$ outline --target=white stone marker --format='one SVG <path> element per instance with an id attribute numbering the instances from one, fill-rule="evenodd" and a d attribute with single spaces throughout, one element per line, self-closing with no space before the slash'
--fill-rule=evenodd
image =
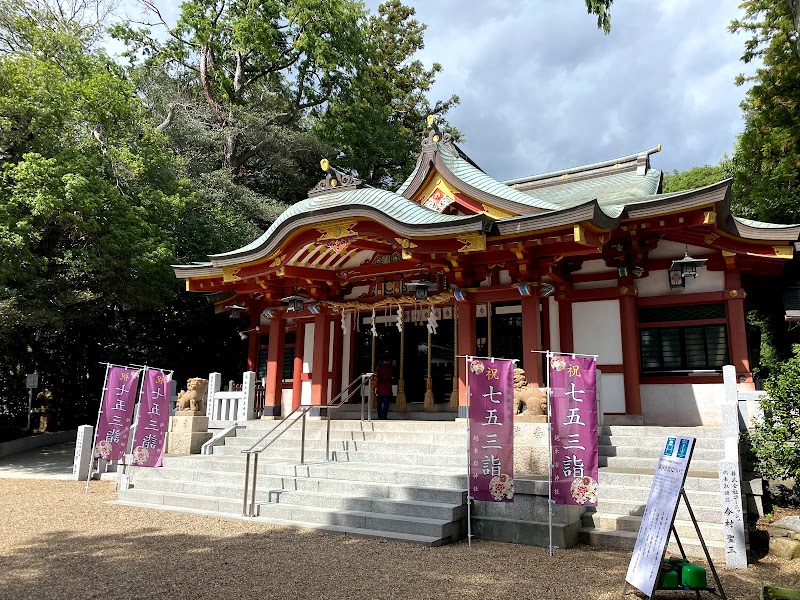
<path id="1" fill-rule="evenodd" d="M 93 427 L 89 425 L 83 425 L 78 428 L 76 442 L 73 466 L 72 480 L 83 481 L 87 479 L 90 467 L 93 433 Z"/>
<path id="2" fill-rule="evenodd" d="M 731 365 L 725 365 L 723 370 L 725 397 L 721 405 L 723 425 L 722 429 L 726 457 L 718 464 L 726 563 L 729 568 L 747 569 L 747 560 L 743 511 L 743 502 L 741 490 L 741 471 L 739 457 L 739 415 L 735 368 Z"/>

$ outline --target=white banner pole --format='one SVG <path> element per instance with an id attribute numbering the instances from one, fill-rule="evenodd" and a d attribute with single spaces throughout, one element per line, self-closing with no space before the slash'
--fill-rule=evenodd
<path id="1" fill-rule="evenodd" d="M 469 368 L 472 358 L 468 354 L 465 358 L 465 388 L 467 407 L 467 430 L 468 434 L 467 447 L 467 464 L 468 468 L 467 477 L 467 500 L 468 518 L 467 522 L 468 536 L 468 546 L 471 547 L 472 532 L 471 523 L 471 504 L 472 500 L 471 491 L 471 458 L 469 450 L 471 441 L 470 410 L 470 392 L 469 383 L 470 379 L 469 374 Z"/>
<path id="2" fill-rule="evenodd" d="M 553 543 L 553 506 L 554 504 L 552 492 L 552 473 L 553 463 L 552 440 L 552 421 L 551 400 L 552 394 L 550 378 L 550 359 L 554 354 L 548 350 L 546 353 L 546 359 L 547 366 L 546 370 L 547 392 L 548 435 L 548 448 L 549 452 L 548 469 L 548 519 L 549 541 L 548 552 L 550 557 L 554 556 Z"/>
<path id="3" fill-rule="evenodd" d="M 96 447 L 99 424 L 108 383 L 109 372 L 111 367 L 111 363 L 106 363 L 106 371 L 101 395 L 101 399 L 93 437 L 93 441 L 90 458 L 89 467 L 85 489 L 85 494 L 88 494 L 89 486 L 89 482 L 91 478 L 94 461 L 94 455 Z"/>

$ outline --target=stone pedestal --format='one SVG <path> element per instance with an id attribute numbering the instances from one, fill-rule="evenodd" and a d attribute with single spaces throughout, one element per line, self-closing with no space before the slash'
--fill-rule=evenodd
<path id="1" fill-rule="evenodd" d="M 176 455 L 199 454 L 202 445 L 212 437 L 212 433 L 208 432 L 209 418 L 196 411 L 186 410 L 176 412 L 175 416 L 171 417 L 168 431 L 166 453 Z"/>

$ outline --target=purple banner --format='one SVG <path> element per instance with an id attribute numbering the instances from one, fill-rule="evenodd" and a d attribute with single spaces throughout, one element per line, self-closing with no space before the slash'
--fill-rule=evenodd
<path id="1" fill-rule="evenodd" d="M 597 505 L 598 489 L 598 423 L 596 389 L 596 362 L 594 358 L 556 355 L 549 358 L 551 402 L 552 492 L 554 503 L 593 506 Z"/>
<path id="2" fill-rule="evenodd" d="M 145 372 L 138 416 L 134 432 L 133 455 L 133 464 L 138 466 L 153 467 L 161 466 L 169 415 L 169 384 L 172 374 L 155 369 L 147 369 Z"/>
<path id="3" fill-rule="evenodd" d="M 138 384 L 139 370 L 127 367 L 111 366 L 107 372 L 104 394 L 95 442 L 95 456 L 109 461 L 122 459 L 125 453 L 128 440 Z"/>
<path id="4" fill-rule="evenodd" d="M 513 379 L 514 361 L 506 359 L 478 359 L 468 357 L 469 417 L 470 431 L 469 454 L 469 496 L 480 501 L 513 502 L 513 450 L 514 434 L 513 411 Z"/>

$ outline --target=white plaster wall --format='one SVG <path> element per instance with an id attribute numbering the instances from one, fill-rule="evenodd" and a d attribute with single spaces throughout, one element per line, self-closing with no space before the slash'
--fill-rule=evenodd
<path id="1" fill-rule="evenodd" d="M 604 259 L 597 259 L 582 262 L 581 269 L 577 272 L 582 275 L 609 272 L 616 272 L 616 269 L 607 266 Z"/>
<path id="2" fill-rule="evenodd" d="M 620 311 L 618 299 L 587 302 L 576 302 L 572 304 L 574 351 L 578 353 L 598 355 L 597 364 L 622 364 L 622 353 Z"/>
<path id="3" fill-rule="evenodd" d="M 648 257 L 652 259 L 659 258 L 671 258 L 678 259 L 683 258 L 687 247 L 685 244 L 678 243 L 664 240 L 660 240 L 656 248 L 649 252 Z M 707 254 L 712 251 L 707 248 L 689 245 L 688 250 L 689 254 L 693 256 Z"/>
<path id="4" fill-rule="evenodd" d="M 290 387 L 289 389 L 281 389 L 281 404 L 282 416 L 285 417 L 289 415 L 292 411 L 292 397 L 293 391 Z"/>
<path id="5" fill-rule="evenodd" d="M 559 319 L 559 304 L 553 297 L 548 297 L 549 306 L 549 328 L 550 346 L 549 350 L 556 351 L 560 351 Z"/>
<path id="6" fill-rule="evenodd" d="M 312 380 L 303 380 L 301 383 L 301 404 L 307 405 L 311 403 Z"/>
<path id="7" fill-rule="evenodd" d="M 369 292 L 369 285 L 363 285 L 361 286 L 354 286 L 349 293 L 343 296 L 343 300 L 348 300 L 355 299 L 368 294 Z"/>
<path id="8" fill-rule="evenodd" d="M 602 408 L 603 414 L 621 414 L 626 412 L 624 386 L 624 376 L 621 374 L 609 374 L 603 373 L 601 377 L 602 395 Z"/>
<path id="9" fill-rule="evenodd" d="M 512 281 L 508 270 L 501 270 L 498 274 L 498 283 L 504 285 L 510 284 Z"/>
<path id="10" fill-rule="evenodd" d="M 342 341 L 342 348 L 336 350 L 342 352 L 342 368 L 341 372 L 342 390 L 349 384 L 351 352 L 350 353 L 351 341 L 351 333 L 354 325 L 352 315 L 348 313 L 345 315 L 345 319 L 348 324 L 347 332 L 343 332 Z"/>
<path id="11" fill-rule="evenodd" d="M 696 293 L 720 291 L 724 290 L 725 279 L 723 271 L 708 271 L 706 267 L 700 267 L 697 278 L 686 278 L 686 288 L 669 289 L 668 270 L 651 271 L 647 277 L 635 280 L 636 287 L 640 297 L 661 296 L 673 296 Z"/>
<path id="12" fill-rule="evenodd" d="M 724 395 L 724 384 L 693 384 L 688 382 L 679 384 L 644 384 L 640 385 L 642 408 L 645 424 L 680 426 L 722 426 L 721 405 Z"/>
<path id="13" fill-rule="evenodd" d="M 315 323 L 306 323 L 304 330 L 303 361 L 303 366 L 302 373 L 311 373 L 312 371 L 314 336 Z"/>

